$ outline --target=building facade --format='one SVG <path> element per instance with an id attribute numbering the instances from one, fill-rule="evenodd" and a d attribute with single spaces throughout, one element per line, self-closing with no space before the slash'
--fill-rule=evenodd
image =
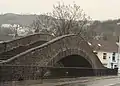
<path id="1" fill-rule="evenodd" d="M 118 64 L 119 60 L 118 62 L 119 56 L 120 55 L 116 52 L 111 52 L 101 51 L 97 51 L 96 54 L 99 58 L 103 65 L 108 68 L 112 68 L 113 69 L 118 67 Z"/>
<path id="2" fill-rule="evenodd" d="M 105 41 L 101 40 L 92 40 L 92 41 L 88 43 L 91 47 L 93 50 L 93 51 L 98 57 L 104 66 L 108 68 L 115 69 L 113 68 L 118 68 L 119 71 L 118 71 L 120 74 L 120 60 L 119 62 L 120 58 L 119 47 L 120 43 L 118 46 L 118 43 L 114 42 Z"/>

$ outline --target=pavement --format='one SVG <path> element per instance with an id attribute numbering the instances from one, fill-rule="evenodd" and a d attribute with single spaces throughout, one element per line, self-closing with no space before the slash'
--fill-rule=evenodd
<path id="1" fill-rule="evenodd" d="M 112 86 L 120 86 L 120 83 L 115 83 L 117 84 L 111 85 Z"/>
<path id="2" fill-rule="evenodd" d="M 112 78 L 110 79 L 98 80 L 97 80 L 93 82 L 90 82 L 84 84 L 87 86 L 114 86 L 114 85 L 119 83 L 120 81 L 120 79 L 118 78 Z"/>
<path id="3" fill-rule="evenodd" d="M 10 86 L 106 86 L 108 85 L 104 85 L 108 83 L 112 85 L 109 86 L 114 86 L 114 84 L 117 84 L 115 83 L 120 82 L 120 79 L 119 78 L 120 76 L 104 76 L 100 77 L 101 76 L 97 77 L 85 77 L 71 78 L 67 78 L 55 79 L 51 79 L 37 80 L 30 80 L 22 81 L 12 82 L 12 85 Z M 8 86 L 10 85 L 6 85 L 4 86 Z M 1 84 L 0 86 L 2 86 Z M 112 83 L 109 83 L 110 82 Z"/>
<path id="4" fill-rule="evenodd" d="M 72 84 L 72 85 L 73 86 L 73 84 L 74 84 L 79 83 L 85 83 L 97 81 L 105 79 L 103 80 L 107 79 L 105 80 L 112 79 L 116 79 L 120 77 L 116 76 L 103 76 L 101 77 L 82 77 L 76 78 L 72 78 L 68 79 L 70 78 L 60 79 L 55 79 L 55 81 L 53 80 L 48 81 L 50 80 L 44 80 L 42 84 L 38 84 L 30 85 L 28 86 L 59 86 L 68 85 Z M 103 86 L 105 85 L 101 85 L 99 86 Z M 99 85 L 94 85 L 97 86 Z M 76 86 L 76 85 L 75 84 L 75 86 Z M 80 86 L 80 85 L 79 84 L 79 86 Z M 92 86 L 92 85 L 91 84 L 91 86 Z"/>

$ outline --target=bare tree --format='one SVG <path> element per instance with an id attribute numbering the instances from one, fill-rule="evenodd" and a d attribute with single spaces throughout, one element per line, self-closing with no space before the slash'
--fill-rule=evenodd
<path id="1" fill-rule="evenodd" d="M 83 11 L 80 7 L 81 6 L 75 5 L 77 4 L 69 5 L 65 5 L 64 3 L 60 4 L 62 3 L 58 3 L 58 4 L 53 6 L 53 9 L 54 7 L 52 14 L 50 15 L 59 21 L 55 22 L 55 23 L 57 26 L 57 30 L 59 31 L 59 35 L 62 35 L 71 33 L 80 34 L 85 24 L 87 23 L 88 19 L 84 12 Z"/>
<path id="2" fill-rule="evenodd" d="M 55 35 L 55 36 L 59 36 L 67 34 L 72 34 L 70 33 L 78 34 L 78 35 L 83 33 L 83 31 L 86 31 L 87 24 L 89 21 L 90 17 L 87 17 L 86 15 L 80 7 L 81 6 L 75 5 L 77 4 L 70 5 L 66 5 L 63 3 L 59 3 L 61 2 L 57 3 L 59 4 L 53 5 L 53 11 L 51 13 L 47 13 L 45 17 L 45 14 L 44 17 L 40 15 L 41 16 L 38 16 L 36 20 L 33 23 L 33 25 L 36 30 L 36 32 L 38 32 L 43 29 L 47 29 L 47 31 Z"/>
<path id="3" fill-rule="evenodd" d="M 35 19 L 37 20 L 34 20 L 31 26 L 33 26 L 31 27 L 35 29 L 35 32 L 40 32 L 47 33 L 51 34 L 54 33 L 53 27 L 54 29 L 53 22 L 54 20 L 52 19 L 55 19 L 50 16 L 44 15 L 40 15 Z"/>

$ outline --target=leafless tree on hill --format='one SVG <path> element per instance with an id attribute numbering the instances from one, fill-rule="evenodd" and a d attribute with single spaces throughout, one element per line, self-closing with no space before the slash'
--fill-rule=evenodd
<path id="1" fill-rule="evenodd" d="M 43 14 L 41 17 L 41 15 L 37 17 L 37 18 L 33 23 L 33 27 L 35 28 L 36 32 L 40 32 L 41 30 L 45 29 L 49 32 L 48 33 L 52 34 L 56 36 L 59 36 L 67 34 L 71 34 L 86 35 L 87 27 L 89 26 L 86 24 L 90 23 L 90 17 L 86 16 L 86 15 L 80 7 L 81 6 L 76 5 L 78 4 L 73 3 L 73 5 L 66 5 L 63 3 L 59 3 L 61 2 L 57 3 L 59 4 L 53 5 L 53 11 L 50 13 L 48 13 L 43 16 Z"/>

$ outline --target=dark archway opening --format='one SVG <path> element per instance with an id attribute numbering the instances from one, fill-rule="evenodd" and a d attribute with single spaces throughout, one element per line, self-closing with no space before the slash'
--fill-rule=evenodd
<path id="1" fill-rule="evenodd" d="M 87 61 L 84 57 L 77 55 L 71 55 L 66 57 L 65 57 L 58 61 L 57 63 L 63 64 L 63 66 L 61 67 L 56 66 L 58 67 L 56 68 L 54 68 L 50 71 L 52 71 L 52 75 L 54 76 L 63 77 L 74 77 L 89 76 L 93 76 L 94 74 L 94 72 L 92 66 L 88 61 L 88 59 Z"/>
<path id="2" fill-rule="evenodd" d="M 64 66 L 65 67 L 77 67 L 88 68 L 92 68 L 91 64 L 87 61 L 89 60 L 87 60 L 83 57 L 78 55 L 72 55 L 68 56 L 60 60 L 58 63 L 62 63 Z"/>

